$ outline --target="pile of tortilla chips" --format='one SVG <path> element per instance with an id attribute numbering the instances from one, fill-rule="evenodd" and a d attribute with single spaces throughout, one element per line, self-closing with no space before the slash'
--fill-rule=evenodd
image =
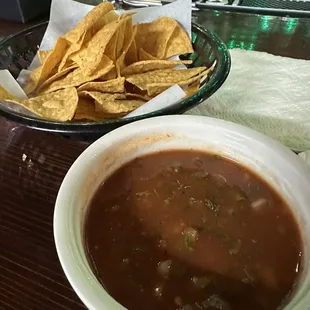
<path id="1" fill-rule="evenodd" d="M 78 25 L 62 37 L 58 37 L 53 50 L 37 52 L 42 64 L 31 73 L 28 84 L 24 89 L 30 99 L 22 100 L 10 95 L 5 89 L 0 86 L 0 100 L 16 103 L 45 119 L 60 121 L 83 120 L 99 121 L 123 117 L 173 85 L 178 84 L 192 93 L 198 89 L 200 80 L 209 71 L 204 67 L 177 70 L 176 66 L 182 64 L 190 64 L 192 61 L 172 61 L 167 59 L 176 55 L 193 52 L 191 42 L 183 28 L 173 19 L 166 17 L 162 17 L 150 23 L 132 24 L 132 14 L 117 15 L 112 4 L 108 2 L 104 2 L 90 11 Z"/>

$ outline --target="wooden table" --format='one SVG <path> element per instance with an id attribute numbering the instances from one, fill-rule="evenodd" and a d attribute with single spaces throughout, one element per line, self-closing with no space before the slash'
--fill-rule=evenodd
<path id="1" fill-rule="evenodd" d="M 57 257 L 53 236 L 53 214 L 55 199 L 62 180 L 71 164 L 85 148 L 85 144 L 71 141 L 60 137 L 26 129 L 1 119 L 0 124 L 0 258 L 0 309 L 29 309 L 44 310 L 67 309 L 80 309 L 84 308 L 72 289 L 64 275 Z"/>
<path id="2" fill-rule="evenodd" d="M 70 166 L 83 150 L 87 147 L 88 143 L 71 140 L 57 135 L 31 130 L 2 119 L 0 123 L 0 299 L 0 309 L 30 310 L 80 309 L 84 308 L 65 278 L 57 257 L 53 236 L 53 215 L 55 199 L 62 180 Z M 195 13 L 194 20 L 217 32 L 230 48 L 237 47 L 269 52 L 280 55 L 306 59 L 310 59 L 310 21 L 306 19 L 295 19 L 210 11 Z M 9 23 L 0 22 L 0 37 L 22 29 L 26 25 L 16 25 Z"/>

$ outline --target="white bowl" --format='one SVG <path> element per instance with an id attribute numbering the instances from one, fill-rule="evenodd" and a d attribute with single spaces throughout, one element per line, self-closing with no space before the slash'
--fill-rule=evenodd
<path id="1" fill-rule="evenodd" d="M 90 201 L 97 189 L 108 176 L 124 164 L 140 155 L 160 150 L 181 149 L 195 149 L 216 153 L 235 160 L 260 175 L 285 199 L 292 210 L 300 227 L 304 244 L 304 266 L 299 283 L 290 302 L 284 310 L 310 310 L 310 169 L 298 156 L 283 146 L 267 137 L 248 128 L 233 123 L 211 118 L 195 116 L 163 116 L 137 122 L 121 127 L 99 139 L 84 151 L 71 167 L 64 180 L 59 191 L 56 203 L 54 218 L 54 231 L 56 246 L 60 261 L 67 277 L 72 286 L 85 305 L 92 310 L 106 310 L 125 309 L 105 291 L 92 272 L 87 260 L 83 244 L 83 229 L 86 211 Z"/>

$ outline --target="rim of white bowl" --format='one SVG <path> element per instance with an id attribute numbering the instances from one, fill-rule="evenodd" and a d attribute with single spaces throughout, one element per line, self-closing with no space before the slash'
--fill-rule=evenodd
<path id="1" fill-rule="evenodd" d="M 104 148 L 108 147 L 125 136 L 133 136 L 142 132 L 147 128 L 151 128 L 153 131 L 165 124 L 179 124 L 193 126 L 197 125 L 216 128 L 226 129 L 228 132 L 255 140 L 271 150 L 278 156 L 286 157 L 291 166 L 299 170 L 305 176 L 306 172 L 303 170 L 309 171 L 309 176 L 305 179 L 310 186 L 310 169 L 299 157 L 287 148 L 278 142 L 254 130 L 244 126 L 224 120 L 201 116 L 187 115 L 175 115 L 173 116 L 161 116 L 135 122 L 121 127 L 111 132 L 100 138 L 88 147 L 77 159 L 70 168 L 65 177 L 60 187 L 56 201 L 54 215 L 54 235 L 57 253 L 61 264 L 67 278 L 75 291 L 82 301 L 90 310 L 122 310 L 126 309 L 110 296 L 96 278 L 91 269 L 85 257 L 86 257 L 85 250 L 75 247 L 74 242 L 74 234 L 67 217 L 64 213 L 68 211 L 67 204 L 75 182 L 83 169 L 83 162 L 91 160 L 91 157 L 99 153 L 102 153 Z M 302 302 L 303 305 L 293 308 L 297 310 L 305 310 L 307 305 Z M 96 305 L 100 304 L 100 309 Z"/>

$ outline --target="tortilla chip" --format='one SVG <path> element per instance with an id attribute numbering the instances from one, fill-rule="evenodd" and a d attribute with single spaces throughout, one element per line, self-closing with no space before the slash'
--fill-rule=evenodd
<path id="1" fill-rule="evenodd" d="M 138 56 L 136 43 L 135 39 L 135 35 L 134 37 L 125 57 L 125 64 L 130 65 L 138 61 Z M 135 26 L 134 28 L 136 28 Z M 136 30 L 135 31 L 136 33 Z"/>
<path id="2" fill-rule="evenodd" d="M 185 91 L 188 97 L 193 95 L 194 94 L 199 90 L 200 84 L 200 80 L 197 80 L 197 81 L 188 86 L 188 87 Z"/>
<path id="3" fill-rule="evenodd" d="M 122 20 L 124 24 L 124 28 L 123 35 L 121 38 L 122 40 L 122 45 L 118 39 L 118 45 L 119 43 L 117 54 L 118 57 L 124 53 L 122 52 L 127 52 L 131 45 L 135 37 L 136 31 L 137 31 L 137 27 L 133 25 L 132 18 L 132 13 L 126 13 L 121 16 L 121 20 Z M 118 32 L 120 33 L 121 32 L 121 28 L 119 28 Z"/>
<path id="4" fill-rule="evenodd" d="M 23 103 L 24 99 L 22 99 L 18 98 L 11 94 L 5 89 L 0 85 L 0 103 L 3 102 L 7 108 L 12 109 L 20 113 L 25 113 Z M 28 113 L 28 115 L 33 114 L 32 116 L 36 117 L 38 115 L 31 113 L 29 114 L 29 113 L 28 109 L 26 109 L 27 110 L 26 113 Z M 22 107 L 21 110 L 19 107 Z M 17 104 L 18 107 L 16 107 Z"/>
<path id="5" fill-rule="evenodd" d="M 89 31 L 91 35 L 92 36 L 106 25 L 114 21 L 118 20 L 119 16 L 118 13 L 117 15 L 113 9 L 112 11 L 110 11 L 101 17 L 99 19 L 90 29 L 90 31 Z"/>
<path id="6" fill-rule="evenodd" d="M 117 32 L 115 32 L 115 33 L 110 40 L 107 45 L 105 49 L 104 54 L 112 60 L 114 61 L 116 60 L 116 56 L 117 40 Z"/>
<path id="7" fill-rule="evenodd" d="M 103 18 L 103 16 L 114 9 L 113 5 L 109 2 L 102 2 L 102 3 L 98 5 L 93 9 L 82 19 L 78 25 L 67 33 L 64 37 L 66 40 L 74 44 L 75 43 L 79 42 L 85 35 L 87 31 L 99 21 Z"/>
<path id="8" fill-rule="evenodd" d="M 117 30 L 116 35 L 116 40 L 115 53 L 113 58 L 111 59 L 115 60 L 119 58 L 121 56 L 123 49 L 125 37 L 128 35 L 127 32 L 128 31 L 127 26 L 127 21 L 124 21 L 120 20 L 119 22 L 120 24 Z"/>
<path id="9" fill-rule="evenodd" d="M 66 40 L 62 38 L 58 38 L 55 45 L 54 49 L 49 53 L 44 63 L 30 74 L 30 79 L 29 83 L 25 87 L 24 91 L 28 94 L 32 93 L 36 88 L 50 76 L 52 72 L 59 63 L 63 57 L 66 51 L 67 47 L 67 42 Z"/>
<path id="10" fill-rule="evenodd" d="M 124 82 L 125 84 L 125 79 L 125 77 L 118 78 L 111 80 L 99 82 L 89 82 L 82 85 L 77 89 L 79 93 L 80 92 L 85 90 L 88 91 L 97 91 L 105 93 L 122 93 L 125 91 Z"/>
<path id="11" fill-rule="evenodd" d="M 164 59 L 165 57 L 167 45 L 175 29 L 178 25 L 177 21 L 171 18 L 167 17 L 161 17 L 150 23 L 143 23 L 137 24 L 136 44 L 139 51 L 141 47 L 145 52 L 158 59 Z"/>
<path id="12" fill-rule="evenodd" d="M 154 97 L 158 95 L 166 90 L 172 86 L 176 84 L 174 83 L 154 83 L 152 84 L 148 84 L 147 87 L 147 95 L 151 97 Z M 180 83 L 181 82 L 177 83 L 180 87 Z"/>
<path id="13" fill-rule="evenodd" d="M 118 58 L 116 61 L 115 66 L 116 66 L 117 76 L 119 77 L 121 76 L 121 72 L 126 66 L 125 60 L 127 55 L 128 51 L 132 45 L 135 39 L 136 30 L 135 26 L 133 29 L 132 24 L 132 20 L 128 20 L 127 23 L 128 28 L 127 26 L 128 31 L 126 31 L 126 38 L 124 39 L 122 53 Z M 133 55 L 129 56 L 132 57 L 132 56 Z"/>
<path id="14" fill-rule="evenodd" d="M 114 79 L 118 78 L 117 77 L 117 74 L 115 66 L 111 69 L 111 70 L 99 78 L 100 81 L 108 81 Z"/>
<path id="15" fill-rule="evenodd" d="M 145 103 L 145 101 L 141 100 L 117 100 L 110 99 L 112 100 L 106 100 L 100 104 L 97 102 L 95 102 L 95 108 L 97 112 L 102 113 L 107 117 L 111 118 L 120 117 L 125 115 L 131 112 Z"/>
<path id="16" fill-rule="evenodd" d="M 86 46 L 73 55 L 71 56 L 72 60 L 76 62 L 83 70 L 86 75 L 91 75 L 98 67 L 102 60 L 105 56 L 104 54 L 107 47 L 110 41 L 112 40 L 112 46 L 114 42 L 112 39 L 115 35 L 118 29 L 123 27 L 127 20 L 123 20 L 119 22 L 118 21 L 114 21 L 108 24 L 96 33 Z M 116 55 L 109 55 L 113 61 Z"/>
<path id="17" fill-rule="evenodd" d="M 79 96 L 82 97 L 90 98 L 94 99 L 96 103 L 102 104 L 106 101 L 109 100 L 109 101 L 117 99 L 125 99 L 125 95 L 124 94 L 114 93 L 103 93 L 96 91 L 85 91 L 85 90 L 79 92 Z"/>
<path id="18" fill-rule="evenodd" d="M 44 94 L 40 96 L 28 99 L 22 102 L 22 105 L 27 109 L 41 117 L 47 119 L 59 121 L 68 121 L 72 119 L 75 113 L 77 106 L 78 100 L 78 96 L 77 92 L 75 88 L 71 87 L 51 93 Z"/>
<path id="19" fill-rule="evenodd" d="M 78 98 L 77 92 L 75 88 L 69 88 L 52 93 L 45 94 L 43 95 L 25 100 L 20 99 L 10 94 L 0 85 L 0 100 L 11 102 L 18 104 L 22 106 L 33 113 L 43 118 L 52 120 L 61 121 L 66 121 L 71 120 L 75 112 L 77 106 Z"/>
<path id="20" fill-rule="evenodd" d="M 100 63 L 102 61 L 102 57 L 104 57 L 104 52 L 107 45 L 114 34 L 117 28 L 117 22 L 112 22 L 105 27 L 98 31 L 95 35 L 89 42 L 86 46 L 79 50 L 73 55 L 71 57 L 72 60 L 78 64 L 80 68 L 84 71 L 86 75 L 91 75 L 93 71 L 95 71 L 97 67 Z"/>
<path id="21" fill-rule="evenodd" d="M 109 94 L 92 91 L 83 91 L 79 93 L 80 98 L 91 98 L 95 100 L 95 111 L 103 115 L 107 118 L 112 118 L 119 117 L 128 113 L 132 111 L 141 105 L 146 102 L 143 100 L 125 100 L 126 96 L 123 94 Z"/>
<path id="22" fill-rule="evenodd" d="M 73 66 L 77 68 L 78 66 L 73 60 L 69 59 L 68 59 L 63 68 L 61 69 L 63 70 L 58 70 L 58 72 L 60 72 L 68 68 L 73 67 Z"/>
<path id="23" fill-rule="evenodd" d="M 77 52 L 93 37 L 95 33 L 105 25 L 111 21 L 116 19 L 116 14 L 113 10 L 114 8 L 112 4 L 108 2 L 103 2 L 98 5 L 86 15 L 78 25 L 67 33 L 64 37 L 69 43 L 70 41 L 70 46 L 59 67 L 59 72 L 65 68 L 67 62 L 73 54 Z"/>
<path id="24" fill-rule="evenodd" d="M 23 100 L 21 99 L 20 99 L 13 95 L 8 92 L 5 88 L 0 85 L 0 101 L 9 101 L 14 102 L 12 101 L 16 101 L 18 102 Z"/>
<path id="25" fill-rule="evenodd" d="M 193 49 L 191 41 L 186 31 L 178 24 L 168 42 L 166 47 L 165 58 L 168 58 L 177 55 L 188 53 L 193 53 Z"/>
<path id="26" fill-rule="evenodd" d="M 85 75 L 83 70 L 80 68 L 78 68 L 68 74 L 63 78 L 55 81 L 46 88 L 41 91 L 45 93 L 50 92 L 64 88 L 71 87 L 76 87 L 88 82 L 93 81 L 103 76 L 107 73 L 114 68 L 114 66 L 111 60 L 104 56 L 103 61 L 99 68 L 91 75 Z"/>
<path id="27" fill-rule="evenodd" d="M 71 65 L 73 66 L 64 69 L 63 71 L 57 72 L 49 78 L 44 82 L 41 85 L 38 89 L 37 93 L 40 93 L 40 89 L 41 90 L 47 87 L 55 81 L 59 79 L 67 74 L 77 68 L 77 65 Z"/>
<path id="28" fill-rule="evenodd" d="M 24 92 L 28 95 L 35 90 L 38 85 L 39 81 L 40 73 L 41 75 L 42 65 L 36 68 L 30 73 L 27 84 L 23 87 Z"/>
<path id="29" fill-rule="evenodd" d="M 127 12 L 125 13 L 124 13 L 120 15 L 119 14 L 119 18 L 118 16 L 119 20 L 128 18 L 128 17 L 132 18 L 132 16 L 136 13 L 132 12 Z"/>
<path id="30" fill-rule="evenodd" d="M 146 90 L 148 84 L 166 83 L 177 84 L 182 81 L 189 79 L 197 75 L 206 70 L 206 67 L 197 67 L 199 68 L 186 69 L 182 70 L 164 69 L 156 70 L 143 73 L 130 76 L 126 78 L 126 81 L 136 86 L 142 90 Z"/>
<path id="31" fill-rule="evenodd" d="M 140 61 L 133 64 L 125 68 L 121 71 L 121 75 L 126 77 L 132 75 L 140 73 L 142 73 L 159 69 L 167 69 L 176 67 L 177 65 L 184 64 L 191 64 L 192 62 L 191 60 L 181 61 L 156 60 L 150 60 L 146 61 Z"/>
<path id="32" fill-rule="evenodd" d="M 62 38 L 58 38 L 55 45 L 53 49 L 47 56 L 42 66 L 42 70 L 40 78 L 40 82 L 44 81 L 58 64 L 59 64 L 65 53 L 67 49 L 68 45 L 67 46 L 67 41 Z"/>
<path id="33" fill-rule="evenodd" d="M 82 46 L 82 38 L 80 42 L 71 44 L 67 50 L 60 63 L 58 68 L 58 72 L 60 72 L 64 70 L 68 65 L 68 63 L 72 63 L 73 61 L 71 58 L 72 55 L 80 50 Z"/>
<path id="34" fill-rule="evenodd" d="M 129 48 L 131 43 L 134 39 L 135 29 L 132 24 L 132 14 L 122 14 L 124 15 L 120 16 L 119 21 L 120 25 L 112 39 L 109 43 L 104 53 L 114 61 L 116 61 L 123 55 L 123 57 L 125 56 Z M 125 51 L 125 55 L 124 54 Z"/>
<path id="35" fill-rule="evenodd" d="M 146 95 L 139 94 L 135 93 L 127 93 L 125 95 L 127 100 L 128 99 L 137 99 L 141 100 L 146 101 L 150 100 L 151 98 Z"/>
<path id="36" fill-rule="evenodd" d="M 139 50 L 138 60 L 140 61 L 153 60 L 157 60 L 159 59 L 151 55 L 145 51 L 143 50 L 145 49 L 141 48 Z"/>
<path id="37" fill-rule="evenodd" d="M 77 108 L 73 119 L 76 120 L 85 120 L 98 121 L 102 121 L 105 119 L 103 115 L 95 111 L 95 105 L 94 100 L 93 100 L 86 98 L 82 98 L 80 97 L 79 99 Z"/>
<path id="38" fill-rule="evenodd" d="M 37 53 L 41 64 L 43 64 L 45 61 L 47 57 L 51 51 L 49 50 L 45 51 L 47 50 L 38 50 L 38 52 Z"/>
<path id="39" fill-rule="evenodd" d="M 148 96 L 152 97 L 157 95 L 161 93 L 170 87 L 176 84 L 177 84 L 181 87 L 188 86 L 186 85 L 191 85 L 192 83 L 199 82 L 199 86 L 200 84 L 200 79 L 207 74 L 209 70 L 206 70 L 193 77 L 186 80 L 180 81 L 176 83 L 172 82 L 164 83 L 158 83 L 148 84 L 147 87 L 147 92 Z"/>

